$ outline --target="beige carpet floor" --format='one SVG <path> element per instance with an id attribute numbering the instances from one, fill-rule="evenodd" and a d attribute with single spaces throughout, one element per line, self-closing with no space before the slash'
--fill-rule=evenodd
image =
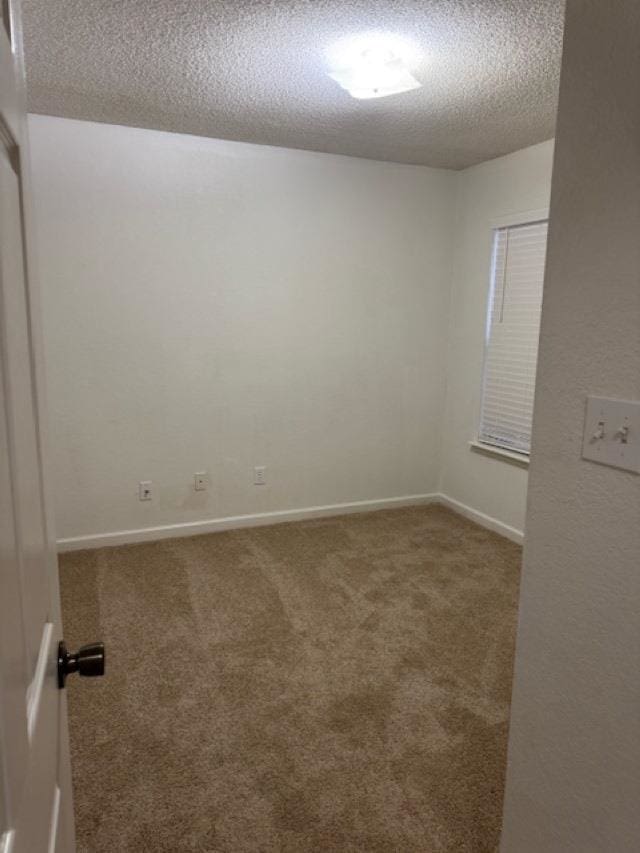
<path id="1" fill-rule="evenodd" d="M 99 638 L 106 642 L 108 670 L 104 680 L 68 679 L 72 756 L 79 851 L 114 853 L 121 851 L 265 851 L 398 851 L 494 851 L 499 841 L 521 548 L 437 505 L 349 516 L 69 554 L 60 559 L 66 639 L 71 646 Z"/>

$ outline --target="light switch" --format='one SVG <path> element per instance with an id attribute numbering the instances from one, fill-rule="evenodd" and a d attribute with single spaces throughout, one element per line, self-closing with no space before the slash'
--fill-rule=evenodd
<path id="1" fill-rule="evenodd" d="M 589 396 L 587 400 L 582 456 L 586 459 L 640 474 L 640 402 Z"/>

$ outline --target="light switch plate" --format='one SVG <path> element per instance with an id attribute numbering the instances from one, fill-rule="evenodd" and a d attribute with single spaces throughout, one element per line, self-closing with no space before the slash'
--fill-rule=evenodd
<path id="1" fill-rule="evenodd" d="M 195 491 L 206 491 L 208 484 L 208 478 L 206 472 L 199 472 L 194 474 L 194 485 Z"/>
<path id="2" fill-rule="evenodd" d="M 588 396 L 587 401 L 582 455 L 585 459 L 640 474 L 640 402 Z"/>

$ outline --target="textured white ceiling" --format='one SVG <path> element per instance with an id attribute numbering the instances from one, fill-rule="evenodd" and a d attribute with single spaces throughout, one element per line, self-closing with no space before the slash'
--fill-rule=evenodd
<path id="1" fill-rule="evenodd" d="M 564 0 L 260 0 L 23 0 L 30 111 L 34 112 L 440 167 L 461 168 L 553 137 L 562 36 Z M 414 41 L 423 57 L 412 72 L 424 85 L 415 91 L 372 101 L 355 101 L 327 76 L 326 51 L 339 39 L 369 31 L 394 33 Z"/>

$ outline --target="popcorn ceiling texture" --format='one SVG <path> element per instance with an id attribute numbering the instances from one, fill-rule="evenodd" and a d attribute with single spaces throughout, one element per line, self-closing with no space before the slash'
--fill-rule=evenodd
<path id="1" fill-rule="evenodd" d="M 438 167 L 460 169 L 553 137 L 562 39 L 563 0 L 368 0 L 100 0 L 23 0 L 30 112 Z M 374 101 L 355 101 L 327 76 L 326 52 L 337 40 L 368 31 L 389 32 L 415 41 L 423 58 L 412 71 L 423 84 L 422 89 Z"/>

